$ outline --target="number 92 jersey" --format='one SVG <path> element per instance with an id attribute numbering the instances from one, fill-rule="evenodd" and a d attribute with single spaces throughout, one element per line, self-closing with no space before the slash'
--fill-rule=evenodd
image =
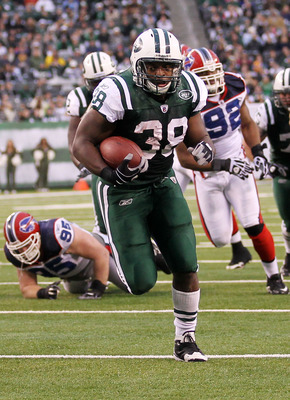
<path id="1" fill-rule="evenodd" d="M 154 181 L 167 174 L 172 165 L 173 159 L 173 150 L 184 138 L 187 131 L 189 118 L 199 112 L 206 105 L 207 90 L 202 80 L 193 73 L 183 71 L 180 84 L 175 93 L 168 95 L 165 101 L 161 102 L 156 95 L 155 97 L 134 84 L 131 70 L 129 69 L 119 74 L 103 79 L 93 93 L 92 107 L 101 114 L 110 122 L 117 124 L 113 135 L 123 136 L 137 143 L 150 163 L 146 173 L 140 175 L 132 184 L 138 184 L 138 180 Z"/>
<path id="2" fill-rule="evenodd" d="M 216 100 L 213 98 L 208 98 L 206 106 L 202 111 L 202 116 L 207 130 L 214 144 L 216 151 L 215 158 L 221 158 L 237 157 L 240 155 L 242 143 L 240 109 L 246 97 L 246 87 L 245 82 L 241 76 L 229 72 L 225 72 L 225 92 Z"/>

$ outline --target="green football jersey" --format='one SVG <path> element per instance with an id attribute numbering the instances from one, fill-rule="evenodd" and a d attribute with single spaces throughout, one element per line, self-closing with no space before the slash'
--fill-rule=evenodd
<path id="1" fill-rule="evenodd" d="M 207 91 L 202 80 L 190 72 L 183 72 L 180 83 L 175 93 L 169 95 L 164 102 L 160 101 L 157 96 L 153 96 L 136 85 L 133 81 L 132 71 L 129 69 L 117 75 L 106 78 L 102 81 L 94 92 L 92 103 L 93 108 L 104 116 L 109 122 L 117 124 L 113 135 L 125 137 L 137 143 L 142 150 L 149 163 L 149 167 L 146 173 L 139 175 L 141 176 L 130 184 L 138 184 L 138 181 L 151 181 L 159 179 L 169 171 L 173 162 L 173 150 L 184 138 L 187 131 L 189 118 L 199 112 L 206 105 Z"/>
<path id="2" fill-rule="evenodd" d="M 75 116 L 82 117 L 86 111 L 92 99 L 92 93 L 85 87 L 87 86 L 81 86 L 83 87 L 78 87 L 72 90 L 71 91 L 68 95 L 66 101 L 66 110 L 68 115 L 71 116 Z"/>
<path id="3" fill-rule="evenodd" d="M 275 105 L 274 99 L 266 99 L 266 101 L 259 107 L 255 117 L 256 122 L 261 129 L 266 132 L 271 146 L 271 161 L 282 164 L 286 166 L 290 169 L 290 134 L 289 117 L 289 113 L 286 109 L 279 107 Z"/>

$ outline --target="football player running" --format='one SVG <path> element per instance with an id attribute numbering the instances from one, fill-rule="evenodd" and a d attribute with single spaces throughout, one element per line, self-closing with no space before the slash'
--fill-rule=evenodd
<path id="1" fill-rule="evenodd" d="M 190 73 L 182 71 L 183 59 L 178 41 L 172 33 L 161 29 L 149 29 L 139 35 L 133 45 L 131 56 L 131 68 L 116 75 L 104 79 L 94 92 L 92 107 L 84 116 L 79 125 L 73 146 L 74 156 L 91 171 L 98 176 L 97 192 L 102 213 L 119 273 L 131 294 L 140 295 L 148 291 L 155 285 L 157 277 L 152 244 L 150 238 L 153 237 L 160 249 L 173 275 L 172 293 L 174 306 L 175 344 L 174 357 L 181 361 L 207 361 L 206 357 L 196 344 L 195 335 L 200 294 L 197 272 L 196 240 L 190 212 L 172 169 L 173 149 L 182 141 L 192 147 L 198 163 L 205 164 L 211 161 L 214 153 L 212 143 L 206 131 L 200 115 L 200 110 L 205 106 L 207 91 L 202 80 Z M 128 154 L 116 170 L 111 169 L 104 161 L 99 153 L 98 146 L 101 141 L 112 135 L 124 136 L 138 144 L 144 153 L 139 166 L 133 168 L 127 167 L 132 155 Z"/>
<path id="2" fill-rule="evenodd" d="M 246 86 L 242 77 L 233 73 L 223 71 L 222 65 L 216 54 L 211 50 L 203 47 L 191 50 L 187 55 L 185 66 L 186 70 L 196 73 L 206 84 L 209 95 L 207 102 L 201 113 L 207 130 L 216 148 L 216 157 L 228 160 L 214 159 L 211 165 L 213 171 L 209 171 L 208 167 L 199 166 L 190 156 L 184 145 L 180 145 L 177 149 L 179 160 L 183 167 L 195 170 L 195 187 L 200 216 L 208 237 L 216 247 L 222 247 L 230 242 L 232 233 L 232 208 L 252 241 L 254 247 L 260 258 L 267 277 L 267 291 L 272 294 L 287 294 L 289 290 L 285 285 L 279 273 L 273 238 L 262 218 L 257 190 L 254 177 L 251 173 L 247 178 L 243 173 L 239 174 L 240 162 L 245 159 L 242 143 L 242 137 L 252 151 L 255 167 L 260 170 L 263 178 L 268 172 L 268 163 L 264 155 L 260 140 L 259 129 L 250 115 L 245 101 L 246 95 Z M 229 164 L 231 171 L 220 171 Z M 236 170 L 236 175 L 227 173 Z"/>
<path id="3" fill-rule="evenodd" d="M 273 178 L 273 188 L 274 196 L 282 221 L 282 233 L 285 245 L 286 254 L 284 263 L 281 268 L 281 274 L 284 276 L 290 276 L 290 211 L 289 207 L 290 189 L 290 127 L 289 123 L 290 103 L 290 68 L 285 68 L 276 75 L 273 86 L 273 98 L 269 98 L 259 107 L 255 116 L 255 120 L 260 129 L 261 140 L 268 137 L 271 147 L 271 161 L 274 163 L 269 165 L 269 173 Z"/>
<path id="4" fill-rule="evenodd" d="M 88 232 L 63 218 L 59 218 L 37 221 L 32 215 L 22 212 L 16 212 L 8 216 L 4 225 L 4 234 L 6 241 L 4 250 L 7 260 L 17 267 L 18 278 L 23 298 L 56 299 L 60 290 L 59 285 L 61 279 L 66 292 L 81 294 L 80 299 L 100 299 L 106 289 L 108 279 L 126 292 L 126 286 L 119 280 L 114 261 L 105 247 L 102 238 Z M 41 287 L 37 281 L 37 275 L 60 278 L 60 280 L 45 287 Z"/>
<path id="5" fill-rule="evenodd" d="M 103 78 L 117 73 L 117 69 L 112 59 L 108 54 L 99 51 L 88 54 L 83 61 L 83 77 L 85 84 L 84 86 L 71 90 L 67 97 L 66 104 L 67 113 L 70 118 L 68 132 L 68 142 L 71 159 L 80 171 L 77 180 L 84 178 L 92 173 L 91 172 L 81 163 L 75 158 L 72 152 L 72 148 L 77 128 L 83 116 L 91 104 L 94 89 L 96 88 Z M 96 182 L 98 177 L 93 174 L 91 176 L 91 184 L 95 217 L 95 223 L 93 233 L 102 236 L 108 249 L 110 250 L 110 246 L 108 236 L 104 225 L 99 207 L 96 191 Z M 170 275 L 170 271 L 157 245 L 152 241 L 155 257 L 156 268 Z"/>

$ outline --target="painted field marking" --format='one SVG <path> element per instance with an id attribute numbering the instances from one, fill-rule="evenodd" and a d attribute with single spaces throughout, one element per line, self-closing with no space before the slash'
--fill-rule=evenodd
<path id="1" fill-rule="evenodd" d="M 22 310 L 0 311 L 0 314 L 61 314 L 152 314 L 169 313 L 173 313 L 173 309 L 166 309 L 164 310 Z M 200 309 L 198 313 L 215 313 L 219 312 L 224 313 L 289 313 L 290 309 L 203 309 L 205 310 Z"/>
<path id="2" fill-rule="evenodd" d="M 0 359 L 61 359 L 173 359 L 173 355 L 0 355 Z M 208 355 L 207 357 L 210 359 L 219 359 L 248 358 L 289 358 L 290 354 L 241 354 L 237 355 Z"/>

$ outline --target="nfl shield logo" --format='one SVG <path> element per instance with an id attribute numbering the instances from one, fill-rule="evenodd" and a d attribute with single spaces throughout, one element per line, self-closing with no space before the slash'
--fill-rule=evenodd
<path id="1" fill-rule="evenodd" d="M 160 107 L 162 112 L 165 113 L 167 113 L 168 109 L 168 105 L 161 105 Z"/>

